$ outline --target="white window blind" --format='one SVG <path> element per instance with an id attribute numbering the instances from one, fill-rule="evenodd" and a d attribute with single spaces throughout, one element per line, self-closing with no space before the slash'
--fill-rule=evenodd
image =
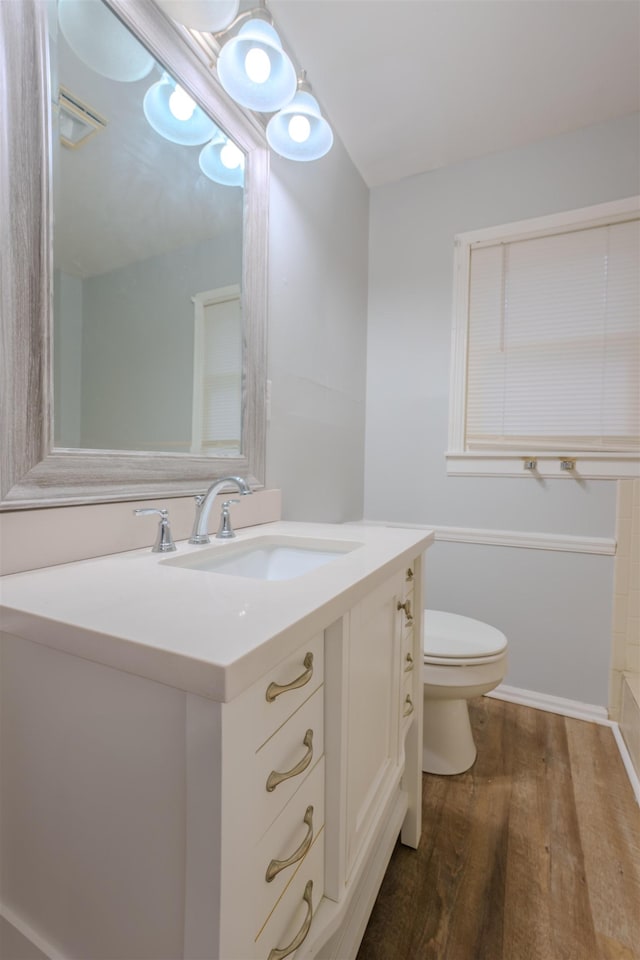
<path id="1" fill-rule="evenodd" d="M 572 228 L 551 235 L 473 246 L 470 259 L 465 442 L 468 450 L 496 449 L 616 451 L 637 451 L 640 435 L 640 306 L 639 297 L 640 221 L 636 219 L 588 228 Z"/>

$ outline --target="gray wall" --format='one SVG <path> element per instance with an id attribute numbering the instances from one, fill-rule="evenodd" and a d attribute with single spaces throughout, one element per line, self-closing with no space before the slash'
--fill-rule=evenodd
<path id="1" fill-rule="evenodd" d="M 201 242 L 81 281 L 58 273 L 57 347 L 65 365 L 57 372 L 61 405 L 63 445 L 103 449 L 158 450 L 180 453 L 189 452 L 192 434 L 194 294 L 242 281 L 242 240 L 240 231 L 232 235 L 227 231 L 226 237 Z M 80 375 L 80 342 L 82 393 L 77 388 Z M 81 433 L 73 440 L 78 428 L 81 419 Z M 82 305 L 74 310 L 79 296 Z M 80 316 L 81 337 L 76 318 Z"/>
<path id="2" fill-rule="evenodd" d="M 576 483 L 567 479 L 537 483 L 529 479 L 447 477 L 444 455 L 447 445 L 453 273 L 453 240 L 456 233 L 625 197 L 639 192 L 638 115 L 587 128 L 520 148 L 452 166 L 372 190 L 370 214 L 370 260 L 365 497 L 365 517 L 372 520 L 608 537 L 614 537 L 616 484 L 611 481 Z M 599 705 L 607 704 L 613 559 L 478 545 L 438 543 L 429 553 L 427 588 L 428 605 L 481 618 L 505 630 L 511 642 L 510 685 Z"/>
<path id="3" fill-rule="evenodd" d="M 367 302 L 368 191 L 339 141 L 325 158 L 309 164 L 286 161 L 272 155 L 270 209 L 269 286 L 269 342 L 268 375 L 272 383 L 271 419 L 267 439 L 267 486 L 283 489 L 283 514 L 286 519 L 339 522 L 362 517 L 363 495 Z"/>

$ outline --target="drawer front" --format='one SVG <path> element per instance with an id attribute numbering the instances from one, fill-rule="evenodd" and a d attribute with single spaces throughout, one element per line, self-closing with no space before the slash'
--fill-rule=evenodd
<path id="1" fill-rule="evenodd" d="M 253 893 L 250 898 L 255 907 L 254 914 L 258 922 L 253 935 L 257 934 L 294 875 L 303 867 L 310 850 L 324 825 L 324 759 L 321 759 L 284 808 L 259 842 L 251 857 Z"/>
<path id="2" fill-rule="evenodd" d="M 260 838 L 311 772 L 324 752 L 323 687 L 317 690 L 257 752 L 251 762 L 251 794 L 255 803 L 255 839 Z"/>
<path id="3" fill-rule="evenodd" d="M 296 951 L 306 940 L 313 926 L 313 917 L 322 898 L 324 887 L 324 830 L 317 838 L 302 865 L 293 878 L 260 933 L 255 943 L 256 949 L 255 957 L 261 960 L 282 960 L 286 957 L 295 957 Z"/>
<path id="4" fill-rule="evenodd" d="M 250 728 L 255 733 L 253 748 L 257 749 L 269 739 L 283 724 L 310 696 L 324 682 L 324 633 L 319 633 L 280 663 L 255 685 L 250 689 L 246 705 L 246 718 Z"/>

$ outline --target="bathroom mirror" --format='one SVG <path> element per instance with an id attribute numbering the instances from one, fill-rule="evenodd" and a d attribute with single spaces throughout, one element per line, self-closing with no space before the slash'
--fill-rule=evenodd
<path id="1" fill-rule="evenodd" d="M 7 427 L 0 441 L 0 481 L 3 509 L 187 494 L 228 473 L 245 475 L 254 486 L 263 481 L 265 423 L 266 227 L 268 160 L 262 127 L 232 104 L 215 81 L 207 38 L 175 25 L 149 0 L 132 4 L 123 0 L 62 0 L 49 4 L 0 4 L 4 47 L 10 57 L 5 86 L 7 100 L 0 123 L 8 150 L 0 174 L 1 208 L 12 212 L 1 223 L 3 249 L 11 251 L 2 271 L 2 418 Z M 89 30 L 74 18 L 79 6 L 84 17 L 94 7 L 105 26 Z M 179 119 L 188 118 L 174 132 L 174 100 Z M 110 45 L 103 40 L 113 31 L 117 42 Z"/>

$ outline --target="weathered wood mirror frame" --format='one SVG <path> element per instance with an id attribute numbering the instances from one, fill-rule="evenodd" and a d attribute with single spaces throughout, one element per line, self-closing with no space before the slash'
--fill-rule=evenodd
<path id="1" fill-rule="evenodd" d="M 50 82 L 48 72 L 46 5 L 36 0 L 23 0 L 19 3 L 0 3 L 0 38 L 5 54 L 0 59 L 0 88 L 4 93 L 0 126 L 0 510 L 185 495 L 203 490 L 210 481 L 226 474 L 241 474 L 255 487 L 264 482 L 266 418 L 265 402 L 266 360 L 268 157 L 263 130 L 258 121 L 245 115 L 223 92 L 212 70 L 206 42 L 166 18 L 151 0 L 108 0 L 109 6 L 246 152 L 243 272 L 243 373 L 242 456 L 230 458 L 200 457 L 186 455 L 52 448 L 52 242 Z"/>

